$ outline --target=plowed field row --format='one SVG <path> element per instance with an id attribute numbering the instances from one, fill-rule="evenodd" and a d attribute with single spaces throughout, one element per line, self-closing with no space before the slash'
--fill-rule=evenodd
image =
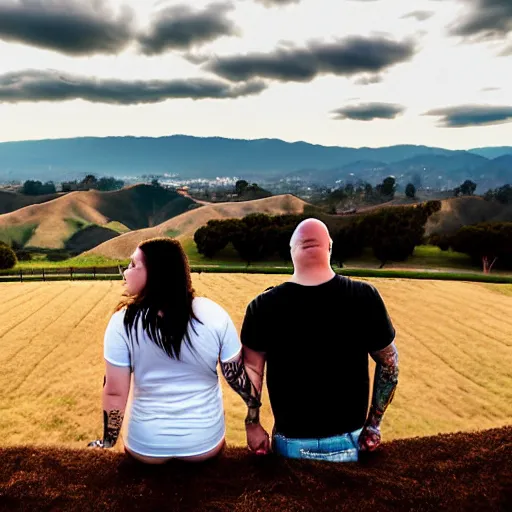
<path id="1" fill-rule="evenodd" d="M 383 428 L 385 440 L 463 430 L 478 430 L 512 423 L 512 297 L 508 285 L 484 285 L 475 283 L 373 279 L 384 298 L 398 334 L 396 342 L 400 352 L 401 371 L 399 387 L 393 404 L 388 411 Z M 101 434 L 101 389 L 104 370 L 102 347 L 104 329 L 123 289 L 119 282 L 55 282 L 51 283 L 4 283 L 0 285 L 0 445 L 27 444 L 47 444 L 80 447 Z M 283 282 L 287 276 L 266 275 L 194 274 L 194 284 L 198 295 L 206 296 L 222 305 L 240 329 L 247 303 L 267 287 Z M 243 445 L 245 405 L 232 391 L 224 386 L 229 443 Z M 273 423 L 266 395 L 262 421 L 270 428 Z"/>

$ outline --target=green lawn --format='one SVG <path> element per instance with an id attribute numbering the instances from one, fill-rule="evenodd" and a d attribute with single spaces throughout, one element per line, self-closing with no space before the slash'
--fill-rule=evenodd
<path id="1" fill-rule="evenodd" d="M 385 277 L 425 279 L 445 279 L 508 283 L 512 282 L 512 278 L 509 272 L 494 272 L 489 276 L 484 275 L 479 266 L 474 266 L 468 256 L 450 251 L 442 251 L 436 247 L 428 246 L 418 246 L 409 261 L 389 264 L 379 270 L 380 263 L 375 259 L 370 250 L 366 251 L 360 259 L 349 261 L 341 268 L 333 266 L 336 271 L 353 277 Z M 293 272 L 292 263 L 280 260 L 272 260 L 253 263 L 249 265 L 241 261 L 233 247 L 229 245 L 213 259 L 206 258 L 199 254 L 193 240 L 186 240 L 183 244 L 184 249 L 188 256 L 191 268 L 196 271 L 270 273 L 279 273 L 288 274 Z M 115 260 L 99 256 L 79 256 L 62 261 L 54 262 L 48 261 L 45 254 L 41 254 L 31 261 L 27 262 L 19 262 L 15 269 L 61 268 L 110 267 L 127 264 L 129 260 Z"/>
<path id="2" fill-rule="evenodd" d="M 71 267 L 75 268 L 94 267 L 107 267 L 116 266 L 120 264 L 127 264 L 129 260 L 115 260 L 103 257 L 104 256 L 94 256 L 79 256 L 69 259 L 61 261 L 49 261 L 43 257 L 25 262 L 19 262 L 14 269 L 28 269 L 35 268 L 33 269 L 48 268 L 66 268 Z"/>
<path id="3" fill-rule="evenodd" d="M 12 226 L 0 229 L 0 241 L 1 241 L 9 245 L 14 241 L 20 246 L 24 246 L 30 239 L 33 235 L 39 224 L 31 223 L 33 224 L 26 224 L 18 226 Z"/>

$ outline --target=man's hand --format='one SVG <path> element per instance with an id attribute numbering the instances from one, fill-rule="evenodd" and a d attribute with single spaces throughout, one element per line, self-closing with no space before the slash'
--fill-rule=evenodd
<path id="1" fill-rule="evenodd" d="M 381 442 L 381 435 L 380 428 L 375 426 L 368 425 L 364 427 L 359 437 L 359 447 L 360 451 L 366 451 L 371 452 L 375 450 L 379 446 Z"/>
<path id="2" fill-rule="evenodd" d="M 262 424 L 256 423 L 258 424 L 250 424 L 246 425 L 246 430 L 247 442 L 249 449 L 257 455 L 267 455 L 270 451 L 270 442 L 269 435 L 261 425 Z"/>

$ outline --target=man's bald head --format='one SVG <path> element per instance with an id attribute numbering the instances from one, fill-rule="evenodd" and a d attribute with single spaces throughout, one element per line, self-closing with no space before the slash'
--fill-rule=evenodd
<path id="1" fill-rule="evenodd" d="M 303 221 L 298 225 L 293 234 L 290 241 L 291 254 L 294 265 L 297 266 L 325 265 L 330 266 L 330 253 L 332 246 L 332 241 L 327 227 L 324 223 L 317 219 L 310 218 Z"/>

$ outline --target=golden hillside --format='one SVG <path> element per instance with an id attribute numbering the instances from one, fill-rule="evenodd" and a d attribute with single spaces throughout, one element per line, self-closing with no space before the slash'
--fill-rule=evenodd
<path id="1" fill-rule="evenodd" d="M 242 202 L 234 202 L 211 204 L 189 211 L 171 219 L 155 227 L 131 232 L 120 236 L 113 240 L 108 241 L 89 251 L 85 254 L 94 254 L 116 259 L 128 258 L 140 241 L 159 236 L 172 236 L 182 241 L 193 238 L 195 231 L 212 219 L 241 218 L 252 213 L 263 213 L 275 215 L 286 214 L 298 214 L 302 213 L 307 203 L 292 195 L 287 194 L 261 199 Z"/>
<path id="2" fill-rule="evenodd" d="M 33 196 L 30 196 L 4 190 L 0 190 L 0 215 L 2 214 L 9 213 L 24 207 L 34 204 L 40 204 L 56 198 L 60 195 L 56 194 Z"/>
<path id="3" fill-rule="evenodd" d="M 460 197 L 442 200 L 442 209 L 433 215 L 427 223 L 426 230 L 426 234 L 437 233 L 451 233 L 466 225 L 475 224 L 482 222 L 493 222 L 512 221 L 512 205 L 504 205 L 497 202 L 487 201 L 480 197 Z"/>
<path id="4" fill-rule="evenodd" d="M 137 185 L 113 192 L 83 191 L 71 192 L 41 204 L 27 206 L 8 214 L 0 215 L 0 234 L 4 231 L 4 238 L 22 237 L 16 241 L 26 246 L 58 249 L 66 247 L 66 241 L 82 229 L 92 225 L 105 226 L 112 222 L 116 222 L 130 229 L 137 229 L 156 225 L 187 210 L 193 201 L 167 189 L 145 185 Z M 94 247 L 106 239 L 104 237 L 97 240 L 91 240 L 89 247 Z M 112 230 L 112 236 L 117 236 L 116 230 Z"/>

